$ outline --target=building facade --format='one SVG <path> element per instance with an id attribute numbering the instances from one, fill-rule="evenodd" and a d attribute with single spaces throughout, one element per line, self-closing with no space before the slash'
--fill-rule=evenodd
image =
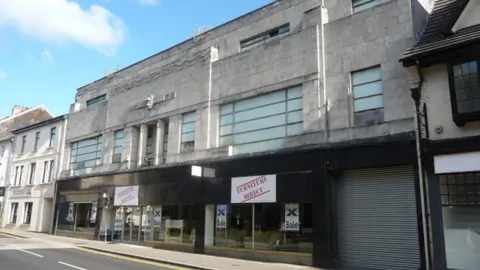
<path id="1" fill-rule="evenodd" d="M 14 136 L 14 150 L 12 154 L 10 184 L 5 193 L 5 208 L 2 226 L 9 228 L 22 229 L 39 232 L 50 232 L 52 223 L 54 206 L 54 182 L 58 177 L 60 172 L 58 164 L 62 157 L 67 120 L 64 115 L 11 131 Z"/>
<path id="2" fill-rule="evenodd" d="M 12 131 L 35 123 L 49 119 L 52 117 L 51 113 L 42 105 L 30 108 L 17 105 L 13 107 L 11 115 L 6 117 L 0 118 L 0 214 L 0 224 L 4 224 L 3 217 L 3 209 L 4 211 L 3 203 L 6 187 L 10 186 L 10 175 L 11 157 L 13 148 L 14 138 Z"/>
<path id="3" fill-rule="evenodd" d="M 417 104 L 417 112 L 419 136 L 419 156 L 422 162 L 423 171 L 421 179 L 425 192 L 426 216 L 430 217 L 428 230 L 430 254 L 433 269 L 478 269 L 480 262 L 480 150 L 478 142 L 480 138 L 480 78 L 479 74 L 480 60 L 479 48 L 480 42 L 480 1 L 455 1 L 442 0 L 436 1 L 429 21 L 422 37 L 416 45 L 405 52 L 402 61 L 411 76 L 412 88 L 412 96 Z"/>
<path id="4" fill-rule="evenodd" d="M 277 261 L 325 267 L 356 267 L 383 269 L 418 269 L 424 267 L 423 226 L 421 219 L 412 103 L 410 99 L 409 82 L 398 59 L 407 48 L 414 45 L 423 30 L 429 10 L 429 1 L 351 1 L 283 0 L 275 2 L 195 37 L 79 89 L 70 109 L 61 179 L 57 183 L 55 233 L 59 235 L 139 243 L 160 248 L 269 261 Z"/>

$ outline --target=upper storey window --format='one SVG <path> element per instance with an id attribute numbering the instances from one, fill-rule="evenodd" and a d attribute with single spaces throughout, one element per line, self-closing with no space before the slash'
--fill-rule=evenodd
<path id="1" fill-rule="evenodd" d="M 283 36 L 289 32 L 290 30 L 290 25 L 286 24 L 281 26 L 262 33 L 244 40 L 240 42 L 240 47 L 242 51 L 264 43 L 275 38 L 277 38 Z"/>
<path id="2" fill-rule="evenodd" d="M 87 101 L 87 107 L 89 107 L 96 104 L 102 103 L 106 101 L 106 94 L 103 94 L 103 95 L 96 97 Z"/>
<path id="3" fill-rule="evenodd" d="M 457 125 L 462 126 L 467 122 L 480 120 L 480 78 L 478 70 L 480 63 L 480 61 L 471 61 L 467 62 L 463 62 L 456 64 L 451 64 L 449 67 L 450 91 L 452 111 L 454 120 Z"/>
<path id="4" fill-rule="evenodd" d="M 353 13 L 361 12 L 362 11 L 371 8 L 380 4 L 381 4 L 381 0 L 353 0 L 352 3 L 353 9 Z"/>

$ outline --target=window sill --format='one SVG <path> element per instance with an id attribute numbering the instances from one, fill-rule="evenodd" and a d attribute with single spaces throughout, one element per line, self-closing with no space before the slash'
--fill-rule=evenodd
<path id="1" fill-rule="evenodd" d="M 480 121 L 480 112 L 474 112 L 476 113 L 460 114 L 454 114 L 453 116 L 453 120 L 458 127 L 462 127 L 466 124 L 470 122 Z"/>
<path id="2" fill-rule="evenodd" d="M 26 184 L 25 187 L 32 187 L 36 184 Z"/>
<path id="3" fill-rule="evenodd" d="M 39 185 L 47 185 L 52 184 L 53 181 L 49 182 L 45 182 L 37 184 Z"/>

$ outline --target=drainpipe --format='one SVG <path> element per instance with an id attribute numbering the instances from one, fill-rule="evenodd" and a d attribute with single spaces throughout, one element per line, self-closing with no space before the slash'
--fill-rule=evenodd
<path id="1" fill-rule="evenodd" d="M 416 133 L 417 161 L 419 168 L 419 179 L 422 213 L 422 221 L 424 229 L 424 237 L 426 257 L 426 268 L 430 269 L 432 265 L 432 261 L 430 232 L 428 204 L 428 186 L 426 182 L 424 170 L 425 166 L 425 158 L 426 146 L 424 140 L 422 137 L 422 117 L 425 117 L 425 122 L 427 124 L 426 107 L 423 115 L 421 111 L 421 90 L 423 85 L 424 79 L 420 66 L 420 62 L 417 60 L 415 65 L 419 81 L 418 86 L 411 88 L 411 96 L 414 102 L 415 107 L 417 131 Z M 428 129 L 428 125 L 425 125 L 426 140 L 429 136 Z"/>

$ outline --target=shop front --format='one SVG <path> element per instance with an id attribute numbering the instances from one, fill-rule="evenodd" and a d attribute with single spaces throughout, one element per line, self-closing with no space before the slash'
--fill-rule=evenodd
<path id="1" fill-rule="evenodd" d="M 94 240 L 98 234 L 97 218 L 97 214 L 99 195 L 98 193 L 67 193 L 65 194 L 59 194 L 57 201 L 57 209 L 54 234 L 60 236 L 71 237 Z"/>

